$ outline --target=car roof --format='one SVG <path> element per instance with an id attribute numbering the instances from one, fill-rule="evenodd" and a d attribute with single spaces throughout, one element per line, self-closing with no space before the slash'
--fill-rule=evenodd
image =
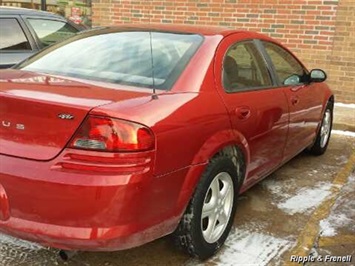
<path id="1" fill-rule="evenodd" d="M 29 15 L 36 16 L 49 17 L 56 18 L 64 20 L 66 19 L 61 16 L 56 14 L 54 14 L 49 12 L 31 9 L 15 7 L 1 6 L 0 9 L 0 15 Z"/>
<path id="2" fill-rule="evenodd" d="M 118 31 L 132 30 L 155 31 L 170 32 L 185 33 L 205 35 L 227 35 L 235 31 L 235 30 L 228 28 L 212 26 L 187 25 L 175 24 L 138 24 L 140 25 L 134 24 L 123 24 L 121 25 L 109 27 Z"/>
<path id="3" fill-rule="evenodd" d="M 168 24 L 122 24 L 122 25 L 102 27 L 92 28 L 89 32 L 101 33 L 106 32 L 106 33 L 110 32 L 111 33 L 125 31 L 152 31 L 163 32 L 180 33 L 193 34 L 197 34 L 205 36 L 209 36 L 218 35 L 225 36 L 229 35 L 233 33 L 239 33 L 243 32 L 248 33 L 249 31 L 227 28 L 223 27 L 194 25 Z M 253 32 L 254 35 L 265 36 L 265 35 Z"/>

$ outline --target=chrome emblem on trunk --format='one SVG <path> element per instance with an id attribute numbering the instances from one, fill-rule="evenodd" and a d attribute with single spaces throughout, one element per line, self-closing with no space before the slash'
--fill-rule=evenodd
<path id="1" fill-rule="evenodd" d="M 16 124 L 16 129 L 20 130 L 24 130 L 25 128 L 26 127 L 22 124 Z"/>
<path id="2" fill-rule="evenodd" d="M 57 116 L 61 119 L 67 120 L 71 120 L 74 119 L 74 116 L 70 114 L 60 114 Z"/>
<path id="3" fill-rule="evenodd" d="M 2 120 L 1 123 L 1 124 L 3 127 L 7 127 L 8 128 L 12 126 L 11 122 L 9 121 Z M 25 125 L 23 124 L 13 124 L 13 128 L 14 127 L 19 130 L 23 130 L 25 129 Z"/>
<path id="4" fill-rule="evenodd" d="M 2 126 L 6 127 L 10 127 L 11 123 L 8 121 L 2 121 Z"/>

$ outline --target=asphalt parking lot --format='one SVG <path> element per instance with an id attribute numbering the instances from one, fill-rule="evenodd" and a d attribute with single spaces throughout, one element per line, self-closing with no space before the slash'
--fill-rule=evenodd
<path id="1" fill-rule="evenodd" d="M 131 250 L 106 253 L 80 252 L 67 263 L 58 262 L 57 250 L 44 248 L 39 245 L 15 239 L 4 235 L 0 235 L 0 265 L 106 265 L 247 265 L 280 265 L 289 264 L 291 256 L 305 256 L 311 253 L 317 256 L 335 255 L 339 256 L 352 255 L 354 264 L 355 240 L 355 227 L 353 222 L 355 218 L 355 176 L 354 172 L 355 158 L 355 137 L 347 136 L 340 134 L 333 134 L 328 150 L 324 156 L 316 157 L 303 153 L 289 162 L 276 172 L 245 193 L 240 196 L 234 229 L 221 252 L 205 263 L 192 259 L 174 248 L 168 237 L 163 238 L 146 245 Z M 336 265 L 355 265 L 346 263 L 333 263 Z M 325 265 L 324 261 L 313 264 Z M 330 261 L 327 265 L 334 265 Z"/>

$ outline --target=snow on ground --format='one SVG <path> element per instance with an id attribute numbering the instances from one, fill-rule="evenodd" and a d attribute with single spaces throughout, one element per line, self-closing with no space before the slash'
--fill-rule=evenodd
<path id="1" fill-rule="evenodd" d="M 353 221 L 355 220 L 355 201 L 350 199 L 355 190 L 355 173 L 349 177 L 348 184 L 344 186 L 340 196 L 335 203 L 329 216 L 325 219 L 320 222 L 320 230 L 321 236 L 331 237 L 337 235 L 337 232 L 340 228 L 345 227 L 351 230 L 355 235 L 355 225 Z"/>
<path id="2" fill-rule="evenodd" d="M 38 250 L 44 248 L 41 245 L 23 240 L 18 239 L 10 236 L 6 235 L 0 233 L 0 251 L 1 249 L 2 244 L 6 243 L 6 245 L 16 246 L 17 247 L 32 250 Z"/>
<path id="3" fill-rule="evenodd" d="M 295 186 L 294 182 L 290 182 L 293 180 L 273 180 L 263 180 L 263 186 L 273 194 L 277 199 L 272 202 L 276 206 L 283 211 L 291 215 L 298 213 L 308 213 L 313 210 L 325 200 L 331 193 L 332 184 L 323 182 L 317 184 L 313 187 L 305 187 L 300 189 L 290 194 L 290 188 Z M 318 170 L 314 170 L 308 174 L 309 176 L 318 175 Z"/>
<path id="4" fill-rule="evenodd" d="M 0 233 L 0 266 L 14 266 L 12 265 L 21 266 L 25 266 L 29 265 L 33 266 L 56 265 L 56 260 L 57 256 L 50 250 L 41 246 L 41 245 L 22 240 Z"/>
<path id="5" fill-rule="evenodd" d="M 313 210 L 324 201 L 326 197 L 328 197 L 331 193 L 330 189 L 332 185 L 328 183 L 321 183 L 314 187 L 309 187 L 300 189 L 297 194 L 289 198 L 285 199 L 279 203 L 277 203 L 277 207 L 287 213 L 291 215 L 298 213 L 304 213 Z"/>
<path id="6" fill-rule="evenodd" d="M 329 216 L 327 219 L 324 219 L 320 221 L 320 232 L 321 236 L 327 236 L 329 237 L 334 236 L 336 235 L 336 231 L 332 224 L 328 221 Z"/>
<path id="7" fill-rule="evenodd" d="M 274 196 L 279 197 L 286 198 L 290 197 L 289 193 L 287 192 L 290 188 L 290 187 L 294 185 L 294 181 L 289 179 L 287 180 L 277 180 L 273 179 L 269 178 L 271 179 L 264 179 L 261 184 L 264 187 Z"/>
<path id="8" fill-rule="evenodd" d="M 277 258 L 293 245 L 290 241 L 262 233 L 256 232 L 251 232 L 247 230 L 243 230 L 235 229 L 235 231 L 231 233 L 225 244 L 226 246 L 221 252 L 221 253 L 215 261 L 217 265 L 225 266 L 229 265 L 234 266 L 238 261 L 238 265 L 266 265 L 273 259 Z"/>
<path id="9" fill-rule="evenodd" d="M 339 103 L 335 103 L 335 106 L 340 107 L 350 108 L 354 108 L 355 110 L 355 104 L 349 104 Z"/>
<path id="10" fill-rule="evenodd" d="M 336 130 L 332 130 L 332 134 L 342 135 L 351 137 L 355 137 L 355 132 L 349 131 Z"/>
<path id="11" fill-rule="evenodd" d="M 348 218 L 346 214 L 332 214 L 334 215 L 328 217 L 320 222 L 320 228 L 321 236 L 331 237 L 336 235 L 337 233 L 337 229 L 344 226 L 350 225 L 350 224 L 354 221 L 349 218 Z"/>
<path id="12" fill-rule="evenodd" d="M 291 241 L 275 237 L 274 236 L 258 232 L 254 232 L 243 229 L 232 229 L 232 230 L 222 250 L 213 258 L 206 263 L 207 265 L 232 266 L 238 265 L 239 266 L 267 266 L 271 260 L 275 261 L 287 250 L 291 248 L 293 244 Z M 206 264 L 199 263 L 197 260 L 191 260 L 186 266 L 201 266 Z"/>

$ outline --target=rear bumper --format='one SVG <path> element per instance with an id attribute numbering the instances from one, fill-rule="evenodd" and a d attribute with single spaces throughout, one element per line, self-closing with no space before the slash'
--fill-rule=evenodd
<path id="1" fill-rule="evenodd" d="M 190 170 L 195 168 L 199 171 L 203 169 L 203 165 L 189 167 L 158 177 L 153 176 L 154 152 L 120 155 L 106 154 L 104 159 L 98 156 L 103 154 L 92 153 L 90 158 L 85 157 L 87 153 L 68 149 L 64 151 L 62 155 L 52 161 L 46 162 L 40 162 L 0 155 L 0 231 L 10 235 L 57 248 L 72 250 L 116 250 L 125 249 L 140 245 L 170 233 L 176 228 L 180 217 L 187 203 L 187 197 L 191 192 L 183 188 L 186 176 Z"/>
<path id="2" fill-rule="evenodd" d="M 165 235 L 173 231 L 179 221 L 179 217 L 174 217 L 156 225 L 137 231 L 135 225 L 120 226 L 108 228 L 88 228 L 71 227 L 47 224 L 42 224 L 15 218 L 11 218 L 6 222 L 0 222 L 0 232 L 22 239 L 42 244 L 42 245 L 60 249 L 69 250 L 102 251 L 111 251 L 128 249 L 134 247 L 147 243 Z"/>

